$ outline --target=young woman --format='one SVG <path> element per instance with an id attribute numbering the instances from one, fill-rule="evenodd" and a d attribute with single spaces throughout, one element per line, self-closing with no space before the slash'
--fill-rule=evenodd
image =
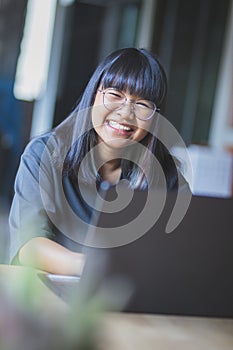
<path id="1" fill-rule="evenodd" d="M 76 238 L 72 237 L 72 229 L 76 236 L 83 234 L 81 227 L 67 227 L 66 223 L 72 221 L 69 216 L 75 212 L 83 221 L 89 222 L 93 208 L 83 198 L 79 185 L 83 183 L 84 192 L 88 193 L 90 186 L 96 185 L 98 189 L 103 180 L 114 186 L 122 179 L 127 180 L 130 187 L 138 189 L 144 189 L 160 183 L 160 176 L 152 162 L 150 154 L 156 157 L 164 173 L 168 190 L 177 189 L 178 176 L 176 163 L 155 133 L 159 110 L 165 98 L 167 85 L 164 71 L 157 58 L 145 49 L 125 48 L 113 52 L 100 63 L 90 80 L 76 108 L 68 118 L 52 131 L 31 141 L 26 148 L 22 156 L 15 183 L 15 194 L 10 214 L 11 248 L 10 254 L 12 262 L 28 265 L 53 273 L 64 274 L 80 274 L 83 266 L 83 256 Z"/>

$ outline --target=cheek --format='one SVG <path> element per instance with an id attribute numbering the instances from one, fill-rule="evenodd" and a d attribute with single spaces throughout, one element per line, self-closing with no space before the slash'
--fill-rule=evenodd
<path id="1" fill-rule="evenodd" d="M 151 127 L 152 122 L 150 122 L 152 121 L 148 122 L 145 124 L 143 123 L 142 125 L 138 125 L 138 135 L 137 135 L 140 140 L 137 141 L 141 141 L 148 133 L 149 131 L 150 133 Z"/>
<path id="2" fill-rule="evenodd" d="M 95 98 L 94 103 L 92 107 L 92 121 L 94 122 L 98 121 L 99 118 L 97 117 L 100 115 L 102 107 L 102 102 L 101 97 L 99 93 L 98 92 Z"/>
<path id="3" fill-rule="evenodd" d="M 106 109 L 101 105 L 94 104 L 92 108 L 92 111 L 91 115 L 92 119 L 92 123 L 95 129 L 102 125 L 104 122 L 106 115 Z"/>
<path id="4" fill-rule="evenodd" d="M 144 138 L 148 133 L 148 131 L 143 129 L 139 129 L 137 135 L 137 141 L 140 141 L 144 139 Z"/>

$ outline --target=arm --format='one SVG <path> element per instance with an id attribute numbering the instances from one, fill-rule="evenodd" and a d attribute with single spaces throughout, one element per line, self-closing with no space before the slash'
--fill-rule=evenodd
<path id="1" fill-rule="evenodd" d="M 54 273 L 63 274 L 80 274 L 82 269 L 83 261 L 83 255 L 78 253 L 73 252 L 56 243 L 56 231 L 53 230 L 53 226 L 49 220 L 48 213 L 52 214 L 56 217 L 60 217 L 57 211 L 56 206 L 57 202 L 54 196 L 55 191 L 59 191 L 54 183 L 53 164 L 48 157 L 43 157 L 43 163 L 41 160 L 41 155 L 44 151 L 45 145 L 41 139 L 32 142 L 26 149 L 21 159 L 20 166 L 16 177 L 15 186 L 15 195 L 12 204 L 9 218 L 10 230 L 10 262 L 33 266 L 39 269 Z M 47 209 L 44 206 L 41 196 L 41 189 L 43 189 L 49 199 L 49 205 Z M 66 221 L 66 216 L 61 219 Z"/>
<path id="2" fill-rule="evenodd" d="M 80 253 L 73 252 L 47 238 L 43 237 L 35 237 L 29 241 L 20 249 L 19 254 L 19 262 L 23 265 L 31 266 L 41 270 L 44 270 L 48 272 L 57 274 L 74 275 L 80 275 L 82 271 L 84 263 L 84 255 Z"/>

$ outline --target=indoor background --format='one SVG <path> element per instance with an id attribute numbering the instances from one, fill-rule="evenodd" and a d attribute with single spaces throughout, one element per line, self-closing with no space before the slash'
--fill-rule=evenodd
<path id="1" fill-rule="evenodd" d="M 70 113 L 83 90 L 100 59 L 113 50 L 123 47 L 132 46 L 148 48 L 158 55 L 166 70 L 168 78 L 169 90 L 164 114 L 178 130 L 187 145 L 207 145 L 222 153 L 233 149 L 233 0 L 227 0 L 89 0 L 0 0 L 0 199 L 1 210 L 0 221 L 0 261 L 6 260 L 5 245 L 7 241 L 7 227 L 6 218 L 12 198 L 14 177 L 19 163 L 20 155 L 30 138 L 52 128 L 59 123 Z"/>

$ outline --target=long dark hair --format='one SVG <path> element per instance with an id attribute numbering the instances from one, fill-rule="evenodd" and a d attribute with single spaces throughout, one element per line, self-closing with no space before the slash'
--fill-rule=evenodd
<path id="1" fill-rule="evenodd" d="M 154 102 L 158 108 L 162 105 L 166 96 L 167 88 L 167 81 L 165 72 L 157 57 L 145 49 L 128 48 L 124 48 L 116 51 L 107 56 L 97 67 L 88 83 L 78 104 L 72 113 L 71 117 L 75 121 L 72 129 L 66 121 L 59 126 L 55 132 L 62 134 L 64 139 L 69 138 L 68 144 L 72 144 L 65 158 L 63 175 L 64 173 L 75 180 L 81 168 L 82 176 L 86 182 L 101 181 L 100 175 L 95 170 L 92 163 L 85 163 L 85 167 L 80 167 L 85 156 L 97 143 L 97 135 L 92 126 L 92 122 L 90 108 L 94 102 L 97 89 L 100 85 L 104 88 L 113 87 L 123 91 L 127 91 L 131 94 Z M 150 169 L 150 183 L 156 176 L 155 170 L 151 165 L 151 160 L 147 153 L 145 154 L 140 154 L 141 164 L 140 168 L 135 162 L 124 159 L 121 160 L 121 165 L 123 177 L 129 180 L 130 185 L 134 188 L 142 189 L 148 186 L 148 178 L 146 178 L 144 171 Z M 172 188 L 177 180 L 177 172 L 173 159 L 165 147 L 152 133 L 148 133 L 147 135 L 141 142 L 150 151 L 155 155 L 163 170 L 167 183 L 168 188 Z M 155 122 L 156 116 L 151 128 L 155 127 Z"/>

